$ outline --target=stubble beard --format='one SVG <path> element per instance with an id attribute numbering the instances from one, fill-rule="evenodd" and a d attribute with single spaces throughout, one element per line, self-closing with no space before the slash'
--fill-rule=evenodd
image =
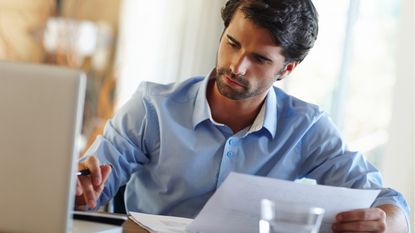
<path id="1" fill-rule="evenodd" d="M 251 89 L 250 83 L 246 81 L 245 77 L 242 75 L 237 75 L 233 73 L 228 69 L 222 68 L 218 68 L 216 71 L 216 75 L 215 79 L 216 85 L 220 94 L 230 99 L 235 100 L 241 100 L 257 95 L 249 90 Z M 234 81 L 242 85 L 240 87 L 239 89 L 233 88 L 228 85 L 225 80 L 227 77 L 225 76 L 227 76 Z"/>
<path id="2" fill-rule="evenodd" d="M 243 75 L 237 75 L 231 72 L 230 69 L 222 68 L 217 68 L 216 73 L 215 81 L 217 87 L 220 94 L 230 99 L 235 100 L 241 100 L 256 96 L 263 92 L 265 90 L 257 89 L 253 90 L 251 85 L 246 79 Z M 227 76 L 234 81 L 240 84 L 243 90 L 238 90 L 229 86 L 225 80 L 228 77 L 224 77 Z M 278 80 L 282 71 L 282 68 L 273 78 L 274 82 Z"/>

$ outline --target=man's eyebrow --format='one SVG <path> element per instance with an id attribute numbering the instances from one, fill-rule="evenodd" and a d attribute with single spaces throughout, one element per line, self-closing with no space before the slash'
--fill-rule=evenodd
<path id="1" fill-rule="evenodd" d="M 263 55 L 257 53 L 253 53 L 255 56 L 261 59 L 269 62 L 273 62 L 273 60 Z"/>
<path id="2" fill-rule="evenodd" d="M 258 53 L 254 53 L 252 54 L 256 56 L 256 57 L 261 59 L 265 61 L 272 62 L 273 62 L 273 60 L 264 55 Z M 241 46 L 239 41 L 238 41 L 234 38 L 228 34 L 226 34 L 227 38 L 233 43 L 239 47 Z"/>
<path id="3" fill-rule="evenodd" d="M 228 39 L 232 41 L 235 45 L 240 46 L 239 40 L 238 42 L 235 38 L 234 38 L 228 34 L 226 35 Z"/>

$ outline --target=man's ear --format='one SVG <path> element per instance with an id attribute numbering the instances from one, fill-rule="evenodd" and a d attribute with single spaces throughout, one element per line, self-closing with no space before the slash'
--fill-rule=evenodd
<path id="1" fill-rule="evenodd" d="M 281 71 L 279 76 L 277 80 L 281 80 L 289 75 L 296 67 L 299 63 L 298 61 L 295 61 L 287 63 Z"/>

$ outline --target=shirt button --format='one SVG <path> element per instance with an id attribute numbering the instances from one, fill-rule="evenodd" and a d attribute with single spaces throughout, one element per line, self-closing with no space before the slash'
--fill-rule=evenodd
<path id="1" fill-rule="evenodd" d="M 233 144 L 233 140 L 231 138 L 229 141 L 229 145 L 232 145 Z"/>
<path id="2" fill-rule="evenodd" d="M 230 152 L 227 152 L 227 156 L 230 157 L 232 156 L 232 152 L 228 151 Z"/>

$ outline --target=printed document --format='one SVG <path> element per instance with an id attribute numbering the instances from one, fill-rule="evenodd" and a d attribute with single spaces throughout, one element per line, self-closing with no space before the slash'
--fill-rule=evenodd
<path id="1" fill-rule="evenodd" d="M 271 178 L 248 175 L 236 173 L 231 173 L 208 201 L 201 211 L 192 223 L 188 226 L 187 230 L 192 233 L 250 233 L 259 232 L 260 208 L 260 202 L 262 198 L 266 198 L 278 202 L 300 203 L 308 206 L 312 206 L 324 208 L 325 212 L 322 225 L 320 229 L 320 233 L 331 232 L 330 227 L 334 221 L 336 213 L 362 208 L 369 208 L 381 190 L 362 190 L 319 185 L 301 184 L 293 182 Z"/>
<path id="2" fill-rule="evenodd" d="M 186 227 L 194 220 L 192 219 L 184 218 L 167 216 L 147 214 L 135 212 L 129 212 L 131 219 L 142 227 L 147 230 L 151 233 L 186 233 Z"/>

